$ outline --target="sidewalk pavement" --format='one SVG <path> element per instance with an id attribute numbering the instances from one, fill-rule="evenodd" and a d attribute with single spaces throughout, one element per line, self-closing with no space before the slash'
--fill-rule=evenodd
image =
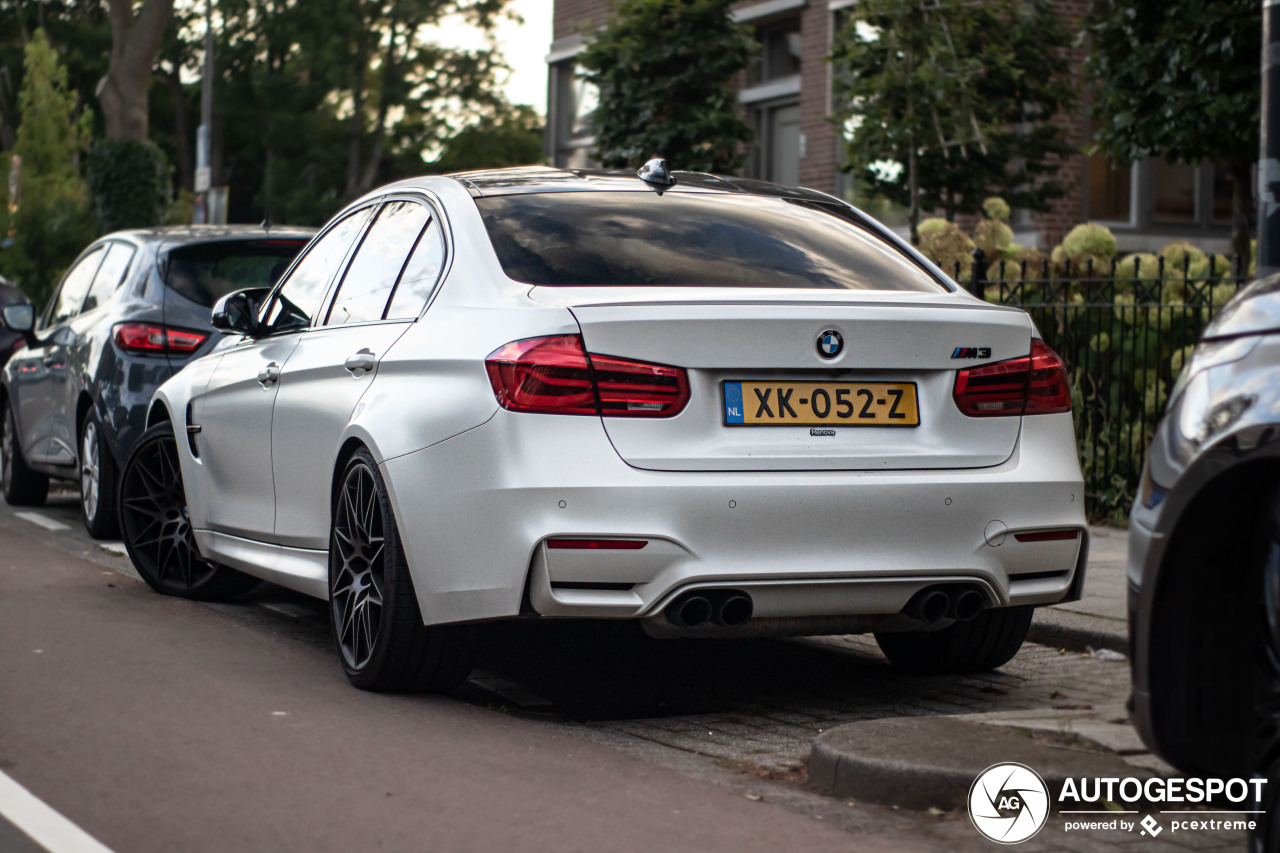
<path id="1" fill-rule="evenodd" d="M 1108 649 L 1128 654 L 1126 567 L 1128 544 L 1128 529 L 1090 526 L 1090 549 L 1082 600 L 1036 610 L 1029 636 L 1030 641 L 1075 651 L 1085 651 L 1089 648 Z"/>

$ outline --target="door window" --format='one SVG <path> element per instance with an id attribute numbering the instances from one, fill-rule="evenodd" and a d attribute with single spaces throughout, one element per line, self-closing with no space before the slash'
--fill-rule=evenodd
<path id="1" fill-rule="evenodd" d="M 426 303 L 434 290 L 443 268 L 445 257 L 445 247 L 442 229 L 437 220 L 431 220 L 422 232 L 397 286 L 387 313 L 387 319 L 416 319 L 421 313 Z"/>
<path id="2" fill-rule="evenodd" d="M 348 267 L 328 315 L 327 324 L 340 325 L 381 320 L 405 263 L 430 219 L 430 210 L 422 204 L 404 200 L 389 202 L 382 207 Z"/>
<path id="3" fill-rule="evenodd" d="M 300 330 L 308 327 L 320 307 L 330 281 L 373 210 L 369 207 L 355 212 L 338 222 L 313 244 L 269 302 L 264 324 L 269 334 Z"/>
<path id="4" fill-rule="evenodd" d="M 83 305 L 82 312 L 86 313 L 99 307 L 107 301 L 121 283 L 135 252 L 134 247 L 122 242 L 112 242 L 108 250 L 106 256 L 98 270 Z"/>
<path id="5" fill-rule="evenodd" d="M 105 251 L 105 246 L 98 246 L 81 259 L 68 273 L 63 281 L 47 321 L 46 325 L 54 325 L 69 319 L 77 314 L 92 283 Z"/>

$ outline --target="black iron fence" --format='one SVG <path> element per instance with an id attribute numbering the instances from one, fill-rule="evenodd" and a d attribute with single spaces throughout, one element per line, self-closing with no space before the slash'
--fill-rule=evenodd
<path id="1" fill-rule="evenodd" d="M 1125 520 L 1138 486 L 1143 459 L 1174 383 L 1207 323 L 1248 279 L 1244 258 L 1186 256 L 1174 261 L 1150 255 L 1101 262 L 1093 260 L 1056 264 L 1049 261 L 984 263 L 980 249 L 967 270 L 956 264 L 955 279 L 991 303 L 1021 307 L 1030 313 L 1047 343 L 1064 359 L 1072 382 L 1074 416 L 1085 483 L 1087 512 L 1092 520 Z"/>

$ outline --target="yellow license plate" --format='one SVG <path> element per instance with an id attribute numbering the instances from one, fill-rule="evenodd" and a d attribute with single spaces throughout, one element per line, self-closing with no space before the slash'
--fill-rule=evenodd
<path id="1" fill-rule="evenodd" d="M 916 427 L 920 424 L 915 383 L 867 382 L 805 382 L 727 381 L 722 383 L 725 424 L 731 426 L 801 426 L 818 425 Z"/>

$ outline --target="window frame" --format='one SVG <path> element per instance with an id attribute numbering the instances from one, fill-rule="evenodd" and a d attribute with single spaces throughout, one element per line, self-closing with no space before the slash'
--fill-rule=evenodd
<path id="1" fill-rule="evenodd" d="M 426 192 L 397 191 L 377 198 L 373 203 L 378 209 L 362 231 L 354 247 L 341 262 L 341 277 L 335 276 L 329 285 L 317 316 L 323 318 L 324 323 L 313 323 L 309 330 L 358 327 L 384 323 L 418 322 L 435 299 L 449 271 L 453 258 L 453 246 L 447 220 L 443 213 L 443 206 L 435 196 Z M 384 307 L 382 318 L 359 323 L 333 324 L 328 322 L 334 301 L 351 264 L 363 243 L 369 231 L 375 224 L 383 206 L 397 201 L 407 201 L 424 205 L 430 213 L 427 227 L 422 231 L 407 255 Z M 385 316 L 393 303 L 405 270 L 420 242 L 423 234 L 436 225 L 440 225 L 444 248 L 444 256 L 439 273 L 422 308 L 415 317 L 390 319 Z"/>
<path id="2" fill-rule="evenodd" d="M 130 241 L 117 238 L 112 238 L 100 244 L 107 246 L 107 252 L 94 275 L 94 279 L 81 302 L 80 308 L 76 316 L 86 313 L 86 304 L 97 282 L 97 277 L 102 271 L 102 266 L 112 249 L 119 245 L 131 250 L 131 254 L 121 273 L 120 277 L 111 287 L 110 291 L 105 294 L 101 302 L 88 310 L 96 311 L 104 308 L 115 294 L 121 289 L 133 270 L 135 261 L 139 256 L 140 246 Z"/>
<path id="3" fill-rule="evenodd" d="M 259 328 L 264 330 L 266 320 L 281 291 L 299 266 L 306 260 L 317 245 L 341 223 L 363 211 L 373 209 L 337 266 L 344 273 L 354 250 L 362 243 L 365 234 L 373 221 L 382 199 L 378 198 L 351 205 L 334 216 L 328 224 L 307 243 L 270 291 L 263 301 L 257 317 Z M 315 316 L 326 316 L 336 274 L 328 278 Z M 316 318 L 312 317 L 309 324 L 304 327 L 278 331 L 268 331 L 256 339 L 263 339 L 304 332 L 316 328 Z"/>
<path id="4" fill-rule="evenodd" d="M 81 309 L 99 269 L 109 247 L 110 240 L 98 240 L 86 247 L 69 267 L 61 279 L 40 318 L 40 323 L 35 331 L 44 332 L 63 322 L 68 322 L 81 314 Z M 92 274 L 89 284 L 76 307 L 75 311 L 62 320 L 54 320 L 54 310 L 61 297 L 63 289 L 70 275 L 94 252 L 101 249 L 102 253 Z"/>

